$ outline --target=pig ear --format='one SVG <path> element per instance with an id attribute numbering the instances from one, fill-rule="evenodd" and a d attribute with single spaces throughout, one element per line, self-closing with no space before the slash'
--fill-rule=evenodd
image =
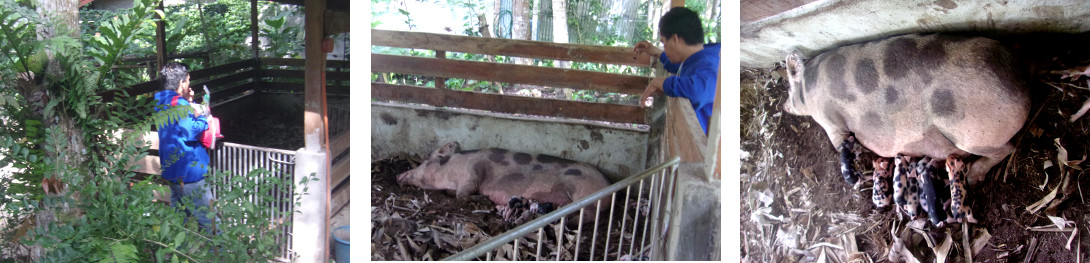
<path id="1" fill-rule="evenodd" d="M 785 64 L 787 68 L 787 72 L 789 76 L 793 79 L 801 79 L 801 74 L 803 69 L 804 63 L 804 58 L 802 53 L 798 50 L 794 50 L 787 56 Z"/>
<path id="2" fill-rule="evenodd" d="M 458 142 L 449 142 L 439 149 L 437 150 L 436 155 L 439 157 L 447 157 L 458 151 L 460 147 Z"/>

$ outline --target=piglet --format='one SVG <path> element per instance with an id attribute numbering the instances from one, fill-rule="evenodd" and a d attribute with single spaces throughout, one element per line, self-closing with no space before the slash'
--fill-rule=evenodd
<path id="1" fill-rule="evenodd" d="M 532 154 L 515 152 L 496 148 L 479 150 L 461 151 L 458 142 L 450 142 L 435 151 L 417 167 L 397 176 L 398 183 L 417 186 L 424 189 L 453 191 L 457 198 L 464 198 L 477 193 L 485 195 L 497 206 L 507 206 L 512 197 L 528 198 L 543 203 L 551 203 L 559 207 L 572 203 L 608 186 L 610 182 L 594 167 L 587 164 L 542 154 Z M 597 211 L 594 204 L 584 210 L 583 223 L 592 220 Z M 610 203 L 608 198 L 604 198 L 597 203 L 603 207 L 608 207 Z"/>
<path id="2" fill-rule="evenodd" d="M 874 181 L 873 187 L 872 200 L 876 207 L 881 210 L 887 208 L 892 202 L 892 194 L 889 180 L 893 172 L 891 170 L 889 158 L 879 158 L 873 161 L 874 172 L 872 177 Z"/>

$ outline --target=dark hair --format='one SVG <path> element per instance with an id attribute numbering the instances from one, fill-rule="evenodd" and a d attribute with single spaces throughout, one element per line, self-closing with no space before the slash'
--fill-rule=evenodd
<path id="1" fill-rule="evenodd" d="M 676 35 L 682 39 L 688 45 L 704 44 L 704 33 L 699 15 L 695 12 L 685 7 L 674 7 L 664 14 L 661 19 L 659 25 L 660 35 L 665 38 L 669 38 Z"/>
<path id="2" fill-rule="evenodd" d="M 181 63 L 175 62 L 170 62 L 163 67 L 160 72 L 162 77 L 163 90 L 176 90 L 178 87 L 181 81 L 185 79 L 188 75 L 189 69 L 187 65 Z"/>

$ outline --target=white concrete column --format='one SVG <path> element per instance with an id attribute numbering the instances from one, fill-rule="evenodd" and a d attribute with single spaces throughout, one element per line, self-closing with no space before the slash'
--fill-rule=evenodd
<path id="1" fill-rule="evenodd" d="M 303 188 L 299 184 L 303 178 L 309 178 L 313 172 L 321 181 L 309 181 L 307 185 L 307 193 L 301 197 L 301 205 L 294 207 L 302 213 L 294 213 L 292 221 L 292 250 L 298 254 L 297 262 L 328 262 L 329 240 L 326 234 L 329 230 L 327 222 L 328 218 L 327 179 L 327 164 L 330 160 L 324 151 L 316 152 L 300 149 L 295 156 L 296 164 L 294 176 L 295 189 L 294 196 L 299 197 L 302 193 Z"/>

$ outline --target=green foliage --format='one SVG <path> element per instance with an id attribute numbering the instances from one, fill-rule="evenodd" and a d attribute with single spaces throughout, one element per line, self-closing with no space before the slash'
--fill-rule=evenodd
<path id="1" fill-rule="evenodd" d="M 155 127 L 174 122 L 188 114 L 187 107 L 175 107 L 152 114 L 153 100 L 144 95 L 134 96 L 123 94 L 113 102 L 105 103 L 95 94 L 124 85 L 134 78 L 132 72 L 111 70 L 126 53 L 148 41 L 147 29 L 158 16 L 153 8 L 157 0 L 137 0 L 133 9 L 114 13 L 103 12 L 89 15 L 99 19 L 85 25 L 80 40 L 61 34 L 43 41 L 37 39 L 38 26 L 51 24 L 28 3 L 11 0 L 0 0 L 0 80 L 0 168 L 11 166 L 15 174 L 0 177 L 0 202 L 6 222 L 22 222 L 47 215 L 54 218 L 22 235 L 13 229 L 18 224 L 8 224 L 9 229 L 0 229 L 0 247 L 40 245 L 44 248 L 43 262 L 145 262 L 149 261 L 230 262 L 268 261 L 278 255 L 278 241 L 272 239 L 288 221 L 273 219 L 270 203 L 300 200 L 278 200 L 267 192 L 293 182 L 266 175 L 271 171 L 255 170 L 246 175 L 208 174 L 207 180 L 235 187 L 216 192 L 220 198 L 212 207 L 221 220 L 219 236 L 198 232 L 195 219 L 182 224 L 184 215 L 164 204 L 152 201 L 154 191 L 168 191 L 154 177 L 141 179 L 133 172 L 132 161 L 146 156 L 149 147 L 139 136 Z M 35 54 L 47 54 L 43 67 L 56 67 L 58 74 L 42 74 L 34 81 L 21 80 L 19 69 L 34 69 Z M 40 183 L 47 176 L 55 177 L 70 188 L 58 195 L 44 195 Z M 191 24 L 179 22 L 172 32 L 182 32 Z M 243 203 L 253 197 L 254 203 Z"/>

